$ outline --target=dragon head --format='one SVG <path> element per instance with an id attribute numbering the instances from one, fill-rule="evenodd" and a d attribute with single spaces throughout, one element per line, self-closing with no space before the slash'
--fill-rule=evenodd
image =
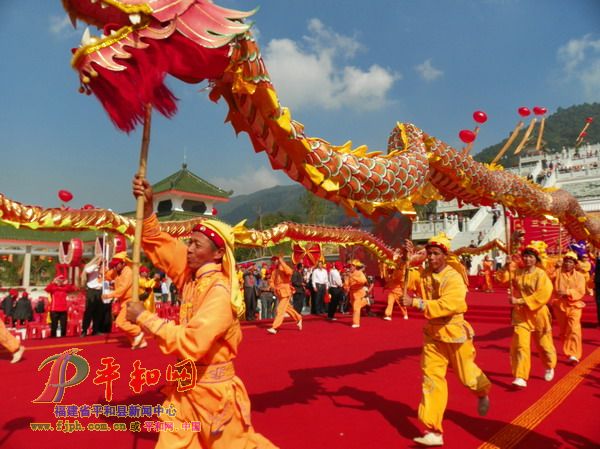
<path id="1" fill-rule="evenodd" d="M 222 76 L 229 62 L 229 46 L 238 36 L 247 32 L 250 26 L 242 21 L 254 13 L 225 9 L 213 4 L 210 0 L 61 0 L 75 27 L 78 20 L 95 27 L 102 33 L 93 37 L 88 28 L 84 31 L 80 47 L 73 50 L 72 66 L 79 74 L 81 87 L 79 92 L 96 95 L 112 120 L 119 129 L 129 132 L 143 121 L 145 106 L 149 104 L 166 116 L 172 116 L 176 111 L 176 99 L 164 82 L 165 76 L 169 74 L 185 82 L 196 83 L 206 79 L 217 79 Z"/>

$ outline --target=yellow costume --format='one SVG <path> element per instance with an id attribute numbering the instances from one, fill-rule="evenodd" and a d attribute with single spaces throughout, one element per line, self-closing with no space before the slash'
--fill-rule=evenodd
<path id="1" fill-rule="evenodd" d="M 125 265 L 119 274 L 113 269 L 108 271 L 107 278 L 114 279 L 114 291 L 103 294 L 103 299 L 114 298 L 120 303 L 120 309 L 115 319 L 115 323 L 126 335 L 132 347 L 147 346 L 145 340 L 136 341 L 136 337 L 139 337 L 142 331 L 139 325 L 132 323 L 126 319 L 126 315 L 127 303 L 132 300 L 133 270 L 129 265 Z"/>
<path id="2" fill-rule="evenodd" d="M 352 323 L 352 327 L 360 327 L 360 316 L 361 310 L 366 304 L 366 296 L 367 292 L 365 288 L 368 282 L 364 273 L 360 270 L 358 268 L 363 266 L 360 261 L 353 261 L 352 264 L 357 268 L 346 277 L 345 282 L 345 290 L 348 292 L 349 298 L 352 303 L 353 312 Z"/>
<path id="3" fill-rule="evenodd" d="M 485 285 L 484 292 L 493 292 L 493 285 L 492 281 L 493 275 L 493 261 L 486 258 L 482 264 L 484 269 L 482 269 L 485 281 Z"/>
<path id="4" fill-rule="evenodd" d="M 13 355 L 19 351 L 21 347 L 19 340 L 11 334 L 7 330 L 3 322 L 0 320 L 0 344 L 8 350 Z"/>
<path id="5" fill-rule="evenodd" d="M 592 264 L 588 261 L 588 256 L 585 256 L 586 258 L 579 261 L 577 265 L 576 264 L 576 269 L 583 274 L 585 279 L 586 285 L 586 293 L 593 296 L 593 293 L 591 273 Z"/>
<path id="6" fill-rule="evenodd" d="M 187 248 L 185 244 L 160 231 L 158 221 L 154 215 L 144 220 L 142 243 L 143 249 L 154 265 L 164 270 L 177 286 L 182 299 L 179 325 L 161 319 L 147 311 L 142 312 L 137 319 L 144 329 L 153 334 L 161 351 L 166 354 L 174 354 L 179 360 L 191 360 L 197 368 L 197 381 L 189 391 L 179 392 L 175 386 L 169 386 L 165 389 L 166 395 L 165 408 L 172 404 L 177 410 L 176 416 L 165 418 L 175 423 L 175 431 L 160 432 L 156 448 L 229 449 L 276 448 L 273 444 L 253 429 L 250 418 L 250 401 L 242 381 L 235 375 L 233 361 L 236 356 L 242 336 L 238 315 L 244 311 L 243 302 L 240 298 L 233 258 L 233 233 L 224 231 L 226 225 L 208 220 L 201 223 L 221 234 L 226 243 L 227 251 L 222 264 L 205 263 L 195 273 L 187 267 Z M 184 422 L 201 422 L 200 431 L 196 433 L 182 428 Z"/>
<path id="7" fill-rule="evenodd" d="M 299 328 L 302 329 L 302 316 L 289 304 L 292 296 L 291 277 L 293 273 L 293 269 L 280 258 L 277 268 L 274 269 L 270 281 L 270 285 L 279 300 L 275 318 L 271 328 L 275 330 L 282 324 L 286 313 L 293 319 L 295 320 Z"/>
<path id="8" fill-rule="evenodd" d="M 557 273 L 554 283 L 554 297 L 553 308 L 560 327 L 560 337 L 563 342 L 563 351 L 565 355 L 569 357 L 571 361 L 580 361 L 582 354 L 582 339 L 581 320 L 582 310 L 585 304 L 582 299 L 586 292 L 586 281 L 584 276 L 581 272 L 574 270 L 569 274 L 564 269 Z M 565 257 L 571 257 L 576 263 L 577 257 L 574 253 L 567 253 Z M 560 296 L 558 292 L 564 292 Z"/>
<path id="9" fill-rule="evenodd" d="M 445 378 L 448 365 L 452 367 L 462 384 L 471 390 L 479 398 L 487 396 L 492 384 L 475 362 L 475 348 L 473 344 L 474 331 L 463 315 L 467 310 L 466 298 L 467 288 L 463 276 L 447 264 L 441 272 L 435 273 L 428 269 L 421 272 L 421 287 L 422 299 L 415 298 L 412 305 L 423 311 L 428 322 L 424 329 L 424 343 L 421 364 L 423 375 L 423 394 L 418 411 L 419 420 L 430 432 L 443 433 L 442 421 L 448 398 L 447 382 Z"/>
<path id="10" fill-rule="evenodd" d="M 145 292 L 148 296 L 143 301 L 145 309 L 153 313 L 155 312 L 155 303 L 154 288 L 156 284 L 155 280 L 151 278 L 140 277 L 139 282 L 140 292 Z"/>
<path id="11" fill-rule="evenodd" d="M 384 319 L 391 319 L 393 308 L 395 303 L 399 304 L 400 310 L 404 318 L 408 318 L 407 309 L 401 303 L 402 298 L 404 291 L 405 265 L 404 267 L 395 269 L 390 275 L 387 281 L 386 288 L 390 290 L 387 299 L 387 306 L 384 312 Z M 415 291 L 419 281 L 419 271 L 415 268 L 410 268 L 408 274 L 407 291 Z"/>
<path id="12" fill-rule="evenodd" d="M 515 378 L 528 380 L 531 366 L 531 352 L 530 345 L 532 333 L 539 350 L 540 356 L 546 370 L 553 370 L 557 361 L 556 351 L 552 339 L 551 317 L 547 304 L 552 296 L 553 285 L 545 270 L 535 266 L 533 272 L 529 273 L 525 268 L 517 268 L 512 276 L 512 293 L 514 297 L 521 297 L 524 303 L 513 306 L 512 315 L 512 324 L 514 328 L 514 332 L 510 351 L 512 372 Z M 498 278 L 503 283 L 508 283 L 508 272 L 503 272 Z"/>

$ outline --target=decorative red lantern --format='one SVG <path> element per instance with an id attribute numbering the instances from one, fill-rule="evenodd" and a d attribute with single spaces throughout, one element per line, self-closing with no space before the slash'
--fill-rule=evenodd
<path id="1" fill-rule="evenodd" d="M 216 215 L 218 214 L 218 210 L 217 209 L 213 207 L 212 210 L 212 215 Z"/>
<path id="2" fill-rule="evenodd" d="M 95 209 L 95 206 L 91 204 L 86 204 L 81 208 L 84 210 L 88 210 Z"/>
<path id="3" fill-rule="evenodd" d="M 468 144 L 474 141 L 476 137 L 475 133 L 473 131 L 469 130 L 461 130 L 459 133 L 459 137 L 461 141 Z"/>
<path id="4" fill-rule="evenodd" d="M 60 200 L 66 203 L 67 202 L 71 201 L 73 198 L 73 197 L 72 193 L 66 190 L 59 190 L 58 192 L 58 196 Z"/>
<path id="5" fill-rule="evenodd" d="M 486 113 L 482 111 L 476 111 L 473 113 L 473 117 L 474 121 L 480 124 L 482 124 L 486 122 L 488 118 Z"/>
<path id="6" fill-rule="evenodd" d="M 127 251 L 127 245 L 126 238 L 122 235 L 115 235 L 114 238 L 114 253 L 118 253 L 120 252 Z"/>
<path id="7" fill-rule="evenodd" d="M 587 122 L 585 123 L 592 123 L 594 119 L 592 118 L 594 117 L 587 117 L 585 121 Z"/>
<path id="8" fill-rule="evenodd" d="M 519 115 L 523 116 L 521 117 L 526 117 L 530 115 L 531 113 L 530 109 L 526 107 L 520 107 L 518 110 Z"/>
<path id="9" fill-rule="evenodd" d="M 534 114 L 537 115 L 544 115 L 547 111 L 547 109 L 543 107 L 535 106 L 533 109 Z"/>
<path id="10" fill-rule="evenodd" d="M 304 267 L 308 267 L 309 268 L 317 265 L 318 261 L 321 260 L 322 249 L 320 243 L 306 243 L 306 247 L 298 243 L 294 243 L 292 247 L 292 262 L 295 264 L 302 263 Z"/>

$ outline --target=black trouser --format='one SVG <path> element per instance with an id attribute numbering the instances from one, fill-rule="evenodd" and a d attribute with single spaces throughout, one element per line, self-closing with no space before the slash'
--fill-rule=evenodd
<path id="1" fill-rule="evenodd" d="M 333 287 L 329 289 L 330 295 L 330 301 L 328 307 L 328 319 L 334 318 L 334 314 L 336 313 L 339 303 L 343 300 L 343 295 L 344 293 L 342 287 Z"/>
<path id="2" fill-rule="evenodd" d="M 61 333 L 61 337 L 65 337 L 67 332 L 67 312 L 58 312 L 54 311 L 50 312 L 51 322 L 51 330 L 50 337 L 56 337 L 58 323 L 60 322 Z"/>
<path id="3" fill-rule="evenodd" d="M 249 287 L 244 287 L 244 299 L 246 307 L 246 320 L 250 321 L 255 320 L 256 316 L 257 299 L 256 295 L 256 291 L 254 286 Z"/>
<path id="4" fill-rule="evenodd" d="M 100 312 L 99 313 L 99 332 L 106 333 L 111 333 L 112 329 L 112 320 L 113 322 L 112 313 L 112 302 L 104 303 L 102 300 L 99 308 Z"/>
<path id="5" fill-rule="evenodd" d="M 294 293 L 292 299 L 292 303 L 294 308 L 298 313 L 302 313 L 302 310 L 304 306 L 304 302 L 306 297 L 305 292 L 303 289 L 299 290 Z"/>
<path id="6" fill-rule="evenodd" d="M 314 301 L 312 305 L 312 314 L 321 314 L 325 313 L 324 297 L 326 292 L 326 284 L 316 284 L 316 289 L 314 297 Z"/>
<path id="7" fill-rule="evenodd" d="M 86 288 L 86 303 L 82 325 L 82 335 L 86 335 L 91 322 L 93 335 L 101 332 L 101 326 L 103 322 L 103 310 L 102 293 L 101 289 L 96 289 Z"/>

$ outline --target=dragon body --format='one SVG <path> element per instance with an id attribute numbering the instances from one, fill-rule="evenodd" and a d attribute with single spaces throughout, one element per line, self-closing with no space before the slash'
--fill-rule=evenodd
<path id="1" fill-rule="evenodd" d="M 600 220 L 587 216 L 573 196 L 561 189 L 545 189 L 497 166 L 482 164 L 410 124 L 396 124 L 389 138 L 387 152 L 369 152 L 366 146 L 352 147 L 351 142 L 338 146 L 305 134 L 303 125 L 292 119 L 289 109 L 281 106 L 256 42 L 244 20 L 254 13 L 224 9 L 207 0 L 61 0 L 73 21 L 79 19 L 103 29 L 104 35 L 99 38 L 87 37 L 80 48 L 75 51 L 72 64 L 79 74 L 83 91 L 98 97 L 116 126 L 129 132 L 142 121 L 146 103 L 168 116 L 176 112 L 175 98 L 163 82 L 167 73 L 190 84 L 208 79 L 211 87 L 210 97 L 214 102 L 224 98 L 229 107 L 227 119 L 237 132 L 247 132 L 256 152 L 265 152 L 273 168 L 283 170 L 289 177 L 317 195 L 342 205 L 351 215 L 357 212 L 373 218 L 396 211 L 411 213 L 413 204 L 424 204 L 434 199 L 454 200 L 477 205 L 501 204 L 519 214 L 533 217 L 552 216 L 559 220 L 575 238 L 587 240 L 600 248 Z"/>
<path id="2" fill-rule="evenodd" d="M 253 247 L 269 247 L 288 242 L 307 242 L 348 246 L 362 246 L 381 262 L 391 266 L 400 262 L 400 251 L 387 245 L 381 239 L 366 231 L 351 227 L 339 227 L 310 225 L 291 222 L 283 222 L 269 229 L 261 230 L 246 228 L 243 222 L 233 227 L 234 238 L 236 246 Z M 0 221 L 13 226 L 43 231 L 87 231 L 106 232 L 122 235 L 130 239 L 134 239 L 135 227 L 135 219 L 123 216 L 106 209 L 82 209 L 46 208 L 21 204 L 0 194 Z M 177 238 L 188 238 L 194 226 L 202 222 L 206 218 L 200 217 L 183 221 L 167 221 L 159 223 L 161 230 Z"/>

